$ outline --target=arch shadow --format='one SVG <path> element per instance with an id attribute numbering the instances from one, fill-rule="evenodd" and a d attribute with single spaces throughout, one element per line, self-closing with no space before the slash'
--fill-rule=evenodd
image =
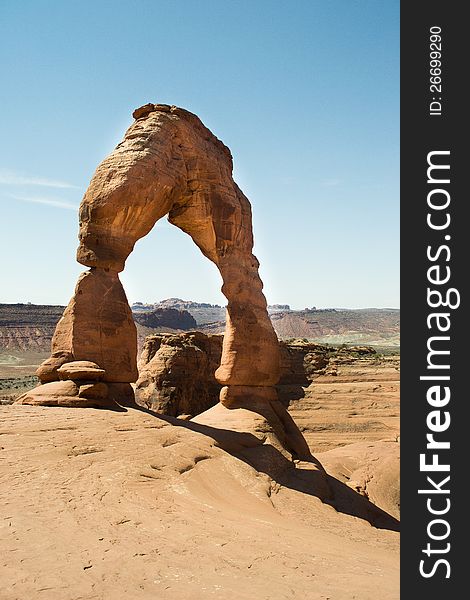
<path id="1" fill-rule="evenodd" d="M 400 521 L 345 484 L 329 474 L 312 467 L 315 463 L 309 463 L 305 461 L 290 461 L 278 450 L 270 444 L 263 444 L 259 438 L 252 434 L 217 428 L 160 414 L 138 405 L 126 408 L 137 410 L 173 425 L 199 433 L 213 439 L 219 447 L 236 458 L 243 461 L 260 472 L 264 473 L 281 486 L 318 498 L 324 503 L 332 507 L 338 512 L 366 521 L 375 528 L 398 532 L 400 531 Z"/>

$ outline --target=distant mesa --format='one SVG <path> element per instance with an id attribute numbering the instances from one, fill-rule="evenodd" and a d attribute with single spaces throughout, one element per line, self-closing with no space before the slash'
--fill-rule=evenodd
<path id="1" fill-rule="evenodd" d="M 160 307 L 175 308 L 183 309 L 198 308 L 221 308 L 221 306 L 217 304 L 203 303 L 196 302 L 191 300 L 184 300 L 177 298 L 169 298 L 159 302 L 158 305 Z"/>
<path id="2" fill-rule="evenodd" d="M 191 310 L 204 309 L 220 309 L 225 308 L 220 305 L 202 302 L 197 302 L 190 300 L 185 300 L 178 298 L 169 298 L 153 303 L 146 303 L 138 301 L 134 302 L 131 306 L 131 309 L 135 312 L 147 310 L 151 310 L 157 308 L 170 308 Z M 268 312 L 287 311 L 291 311 L 290 305 L 286 304 L 273 304 L 267 306 Z"/>
<path id="3" fill-rule="evenodd" d="M 291 309 L 290 305 L 286 304 L 275 304 L 271 305 L 268 305 L 268 312 L 286 311 L 290 311 Z"/>
<path id="4" fill-rule="evenodd" d="M 183 310 L 205 308 L 222 308 L 220 305 L 207 303 L 201 303 L 189 300 L 184 300 L 177 298 L 169 298 L 153 303 L 134 302 L 131 306 L 132 311 L 136 312 L 146 310 L 151 310 L 161 308 Z"/>
<path id="5" fill-rule="evenodd" d="M 135 312 L 133 316 L 135 322 L 147 327 L 154 328 L 165 327 L 173 329 L 186 331 L 197 327 L 197 323 L 193 316 L 186 310 L 171 308 L 158 308 L 153 310 L 147 311 Z"/>

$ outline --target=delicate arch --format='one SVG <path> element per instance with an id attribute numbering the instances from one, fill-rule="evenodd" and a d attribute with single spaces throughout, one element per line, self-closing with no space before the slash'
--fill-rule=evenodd
<path id="1" fill-rule="evenodd" d="M 274 386 L 279 378 L 279 345 L 269 317 L 258 271 L 259 264 L 252 252 L 253 246 L 251 205 L 232 178 L 232 159 L 229 149 L 209 131 L 195 115 L 181 108 L 150 104 L 134 111 L 135 121 L 116 148 L 98 167 L 83 198 L 79 213 L 80 227 L 77 260 L 89 268 L 78 280 L 74 295 L 57 326 L 52 343 L 52 357 L 37 370 L 42 382 L 47 384 L 62 379 L 80 382 L 80 377 L 74 377 L 71 365 L 81 362 L 81 380 L 93 379 L 93 369 L 102 370 L 107 397 L 89 385 L 77 385 L 75 396 L 70 385 L 70 395 L 62 396 L 56 385 L 56 404 L 83 405 L 96 398 L 121 401 L 125 389 L 128 397 L 133 397 L 129 384 L 137 380 L 137 338 L 131 311 L 118 276 L 137 240 L 145 236 L 160 218 L 167 215 L 169 221 L 191 236 L 204 255 L 218 266 L 223 282 L 222 290 L 227 299 L 227 322 L 221 362 L 215 376 L 222 385 L 221 402 L 227 407 L 254 405 L 258 402 L 276 402 L 276 412 L 291 436 L 294 431 L 296 454 L 308 453 L 305 442 L 286 412 L 280 409 Z"/>

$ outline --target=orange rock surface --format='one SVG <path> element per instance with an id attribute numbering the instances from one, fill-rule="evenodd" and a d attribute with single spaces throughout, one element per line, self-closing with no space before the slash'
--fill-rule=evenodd
<path id="1" fill-rule="evenodd" d="M 42 381 L 54 381 L 62 362 L 89 360 L 106 370 L 104 381 L 120 383 L 135 382 L 138 376 L 136 363 L 137 345 L 135 325 L 118 275 L 137 241 L 148 233 L 159 219 L 168 214 L 169 221 L 188 234 L 206 257 L 217 265 L 223 280 L 222 290 L 227 299 L 227 322 L 220 365 L 216 372 L 216 379 L 223 387 L 220 395 L 221 405 L 215 413 L 210 410 L 197 418 L 201 420 L 219 418 L 225 423 L 224 410 L 264 406 L 261 412 L 257 409 L 252 415 L 274 421 L 275 429 L 280 421 L 285 429 L 288 451 L 305 459 L 310 456 L 307 444 L 277 398 L 275 387 L 280 375 L 280 366 L 278 341 L 267 312 L 267 303 L 262 291 L 263 285 L 258 273 L 259 262 L 252 253 L 253 243 L 251 205 L 232 178 L 233 163 L 229 149 L 209 131 L 195 115 L 181 108 L 158 104 L 148 104 L 134 111 L 135 121 L 116 148 L 97 168 L 80 206 L 80 227 L 77 260 L 91 269 L 80 276 L 74 295 L 57 326 L 52 343 L 52 358 L 63 357 L 40 367 Z"/>

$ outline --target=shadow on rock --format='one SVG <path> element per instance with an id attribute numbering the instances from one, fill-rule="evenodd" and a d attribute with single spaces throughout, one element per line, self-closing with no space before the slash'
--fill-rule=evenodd
<path id="1" fill-rule="evenodd" d="M 279 399 L 284 406 L 288 408 L 291 403 L 299 400 L 305 397 L 305 386 L 309 386 L 309 382 L 306 378 L 304 384 L 280 384 L 276 385 L 276 389 L 278 394 Z"/>
<path id="2" fill-rule="evenodd" d="M 326 473 L 320 463 L 312 456 L 312 461 L 291 461 L 272 445 L 267 444 L 251 433 L 238 432 L 183 420 L 156 413 L 136 404 L 133 408 L 178 427 L 182 427 L 209 437 L 215 441 L 216 445 L 233 456 L 245 462 L 258 471 L 264 473 L 280 485 L 318 498 L 339 512 L 365 520 L 376 528 L 399 531 L 399 520 L 378 507 L 366 498 L 337 479 Z"/>

